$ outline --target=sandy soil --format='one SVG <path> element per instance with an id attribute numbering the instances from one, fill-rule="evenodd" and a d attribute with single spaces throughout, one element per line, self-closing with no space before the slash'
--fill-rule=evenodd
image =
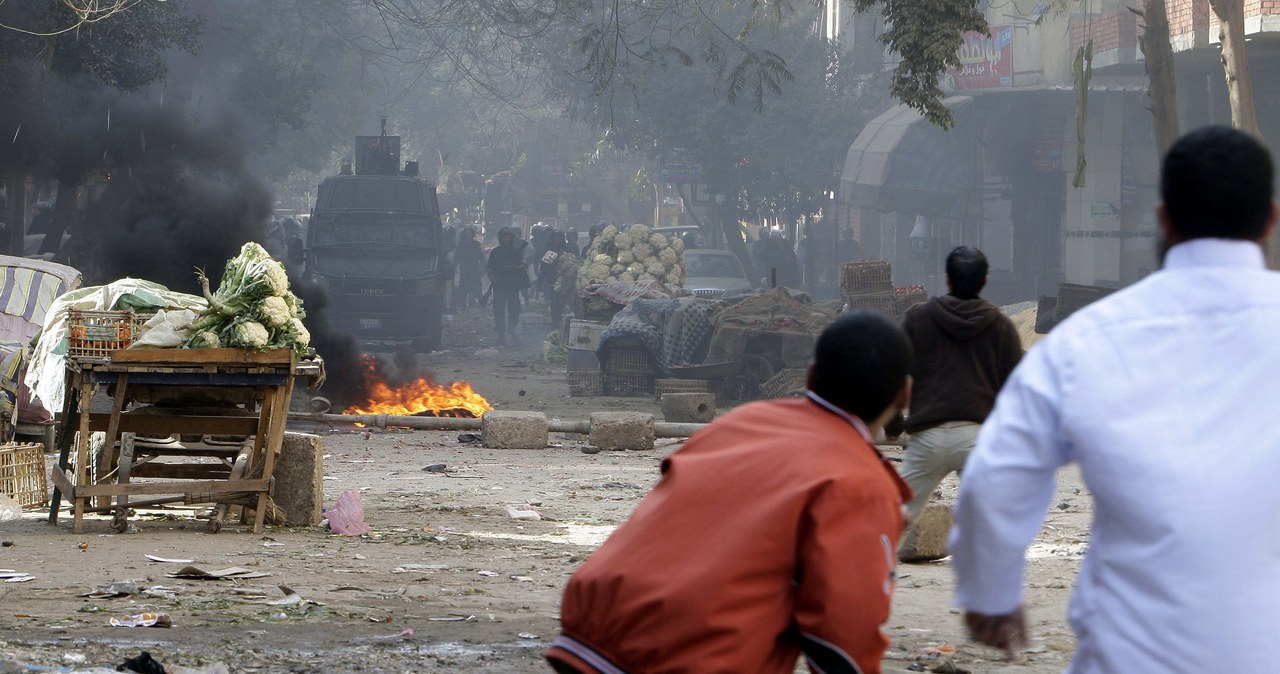
<path id="1" fill-rule="evenodd" d="M 678 441 L 661 441 L 653 452 L 584 454 L 582 437 L 552 436 L 552 446 L 542 451 L 498 451 L 459 442 L 457 433 L 389 431 L 366 434 L 347 428 L 300 428 L 325 436 L 325 502 L 352 488 L 360 492 L 373 535 L 352 539 L 316 529 L 270 529 L 262 536 L 234 524 L 211 536 L 192 510 L 141 511 L 130 534 L 112 535 L 108 519 L 90 518 L 84 535 L 74 535 L 67 520 L 52 528 L 40 512 L 0 525 L 0 568 L 29 572 L 34 581 L 0 585 L 0 659 L 49 666 L 115 665 L 145 649 L 167 666 L 201 667 L 220 662 L 233 672 L 545 672 L 539 654 L 556 633 L 558 596 L 574 567 L 628 515 L 655 480 L 660 459 L 680 446 Z M 885 671 L 1059 672 L 1068 662 L 1074 639 L 1065 623 L 1066 602 L 1087 538 L 1089 503 L 1077 474 L 1064 474 L 1047 525 L 1029 556 L 1028 609 L 1034 632 L 1032 647 L 1014 662 L 964 641 L 958 615 L 950 608 L 951 578 L 947 561 L 901 566 L 893 614 L 885 629 L 893 640 Z M 448 323 L 449 350 L 423 359 L 441 380 L 466 379 L 500 408 L 541 410 L 564 419 L 582 419 L 595 409 L 658 410 L 650 399 L 568 398 L 562 367 L 541 362 L 541 340 L 500 352 L 485 349 L 490 334 L 474 311 Z M 236 566 L 271 575 L 249 580 L 179 580 L 165 576 L 181 565 L 148 561 L 147 556 L 188 559 L 206 571 Z M 173 628 L 111 628 L 107 619 L 144 611 L 164 612 L 172 616 Z M 133 579 L 143 593 L 119 598 L 85 598 L 94 588 Z M 542 513 L 541 521 L 512 519 L 506 509 L 528 505 Z M 286 597 L 278 585 L 289 587 L 302 601 L 272 605 Z M 446 463 L 448 474 L 424 472 L 424 466 Z M 954 496 L 954 479 L 942 486 L 943 498 Z"/>

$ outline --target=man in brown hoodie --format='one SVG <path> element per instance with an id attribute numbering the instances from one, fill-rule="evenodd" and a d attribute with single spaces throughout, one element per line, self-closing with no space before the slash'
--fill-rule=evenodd
<path id="1" fill-rule="evenodd" d="M 1023 351 L 1016 327 L 992 303 L 978 296 L 987 281 L 988 263 L 982 251 L 965 245 L 955 248 L 946 259 L 948 295 L 935 297 L 908 310 L 902 324 L 911 340 L 916 357 L 912 373 L 914 385 L 905 427 L 909 435 L 901 473 L 915 495 L 908 507 L 908 518 L 913 521 L 920 515 L 941 480 L 952 471 L 960 472 L 976 441 L 981 425 L 993 408 L 997 394 L 1018 363 Z M 909 547 L 913 530 L 904 535 L 904 550 Z"/>

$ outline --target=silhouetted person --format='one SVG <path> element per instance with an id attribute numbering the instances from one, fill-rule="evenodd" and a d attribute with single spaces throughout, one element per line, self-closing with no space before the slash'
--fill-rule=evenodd
<path id="1" fill-rule="evenodd" d="M 469 308 L 473 301 L 478 305 L 481 294 L 481 271 L 484 261 L 484 255 L 481 245 L 476 238 L 476 227 L 469 225 L 464 227 L 454 253 L 455 264 L 458 272 L 458 284 L 454 297 L 454 312 L 459 308 Z"/>
<path id="2" fill-rule="evenodd" d="M 530 286 L 523 247 L 517 247 L 515 234 L 510 228 L 503 228 L 498 234 L 499 245 L 491 251 L 486 265 L 491 284 L 494 318 L 498 345 L 505 345 L 508 337 L 515 341 L 521 307 L 520 292 Z"/>

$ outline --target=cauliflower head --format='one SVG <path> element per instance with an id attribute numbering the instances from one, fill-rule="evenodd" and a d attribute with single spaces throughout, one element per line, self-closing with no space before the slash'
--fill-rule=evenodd
<path id="1" fill-rule="evenodd" d="M 685 244 L 682 238 L 676 237 L 672 237 L 670 241 L 670 246 L 678 253 L 685 251 Z"/>
<path id="2" fill-rule="evenodd" d="M 665 249 L 669 243 L 667 237 L 660 233 L 655 233 L 650 236 L 649 243 L 657 250 Z"/>
<path id="3" fill-rule="evenodd" d="M 645 267 L 643 263 L 637 261 L 627 266 L 626 271 L 632 275 L 633 277 L 637 276 L 645 271 Z"/>
<path id="4" fill-rule="evenodd" d="M 607 266 L 611 265 L 614 261 L 610 256 L 606 254 L 601 253 L 596 255 L 593 259 L 595 263 Z"/>
<path id="5" fill-rule="evenodd" d="M 208 330 L 202 330 L 193 336 L 187 345 L 189 348 L 206 349 L 221 348 L 223 344 L 215 332 Z"/>
<path id="6" fill-rule="evenodd" d="M 614 242 L 620 250 L 623 249 L 629 248 L 633 245 L 634 241 L 630 234 L 625 232 L 619 234 L 614 238 Z"/>
<path id="7" fill-rule="evenodd" d="M 623 265 L 628 265 L 635 261 L 634 255 L 630 249 L 625 249 L 619 251 L 618 258 L 618 262 Z"/>
<path id="8" fill-rule="evenodd" d="M 648 226 L 641 224 L 637 224 L 628 229 L 628 233 L 630 234 L 633 241 L 642 242 L 646 242 L 649 240 L 651 232 Z"/>
<path id="9" fill-rule="evenodd" d="M 637 243 L 632 247 L 631 251 L 633 256 L 636 261 L 642 261 L 648 258 L 653 253 L 647 244 Z"/>
<path id="10" fill-rule="evenodd" d="M 650 258 L 645 264 L 645 272 L 652 275 L 659 276 L 665 274 L 667 270 L 663 264 L 656 258 Z"/>
<path id="11" fill-rule="evenodd" d="M 616 226 L 611 224 L 605 227 L 601 232 L 599 236 L 605 236 L 611 239 L 617 235 L 619 231 Z"/>
<path id="12" fill-rule="evenodd" d="M 633 275 L 628 272 L 624 272 L 618 276 L 618 280 L 624 283 L 634 283 L 635 279 Z"/>
<path id="13" fill-rule="evenodd" d="M 262 324 L 256 321 L 243 321 L 233 324 L 229 331 L 227 342 L 231 345 L 245 348 L 258 349 L 265 348 L 269 341 L 269 332 Z"/>
<path id="14" fill-rule="evenodd" d="M 311 337 L 309 332 L 300 319 L 294 318 L 290 320 L 287 330 L 293 335 L 293 342 L 297 345 L 304 349 L 310 345 Z"/>
<path id="15" fill-rule="evenodd" d="M 665 267 L 670 268 L 678 264 L 679 256 L 676 251 L 671 248 L 666 248 L 661 251 L 658 257 L 659 260 Z"/>
<path id="16" fill-rule="evenodd" d="M 272 295 L 264 298 L 258 306 L 258 314 L 263 324 L 269 328 L 277 328 L 286 325 L 294 316 L 284 298 Z"/>

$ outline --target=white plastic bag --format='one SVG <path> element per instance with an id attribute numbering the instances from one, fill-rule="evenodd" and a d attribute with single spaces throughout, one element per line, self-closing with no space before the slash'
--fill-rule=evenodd
<path id="1" fill-rule="evenodd" d="M 0 494 L 0 522 L 19 519 L 22 517 L 22 507 L 16 500 L 6 495 Z"/>

